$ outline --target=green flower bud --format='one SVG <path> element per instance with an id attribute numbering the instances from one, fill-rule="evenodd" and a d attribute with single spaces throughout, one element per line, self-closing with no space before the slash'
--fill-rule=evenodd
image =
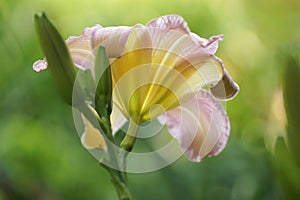
<path id="1" fill-rule="evenodd" d="M 35 14 L 34 18 L 35 26 L 36 30 L 42 50 L 46 58 L 49 68 L 58 90 L 60 94 L 67 103 L 74 106 L 84 99 L 80 94 L 80 89 L 77 87 L 73 89 L 76 74 L 74 69 L 74 65 L 72 61 L 68 50 L 64 41 L 58 31 L 48 19 L 45 13 L 41 12 L 43 13 Z M 72 102 L 72 97 L 73 91 L 76 96 L 76 102 Z"/>
<path id="2" fill-rule="evenodd" d="M 96 52 L 95 65 L 95 72 L 96 80 L 99 80 L 97 86 L 95 97 L 95 107 L 97 111 L 100 115 L 101 117 L 108 118 L 111 113 L 112 109 L 112 86 L 111 69 L 110 67 L 108 58 L 106 54 L 105 47 L 100 45 Z"/>

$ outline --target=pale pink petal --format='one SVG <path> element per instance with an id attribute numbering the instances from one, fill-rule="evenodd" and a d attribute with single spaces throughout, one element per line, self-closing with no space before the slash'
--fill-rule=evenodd
<path id="1" fill-rule="evenodd" d="M 106 145 L 104 137 L 102 135 L 99 130 L 94 127 L 82 114 L 82 118 L 84 123 L 84 128 L 85 126 L 84 132 L 81 137 L 81 141 L 83 146 L 87 149 L 95 149 L 106 150 Z"/>
<path id="2" fill-rule="evenodd" d="M 193 89 L 197 89 L 207 85 L 211 85 L 213 86 L 219 82 L 223 75 L 223 68 L 221 64 L 211 57 L 213 56 L 207 52 L 204 48 L 193 40 L 188 34 L 184 34 L 178 31 L 170 30 L 165 30 L 154 28 L 148 28 L 149 34 L 151 38 L 153 47 L 152 54 L 152 63 L 162 66 L 161 68 L 152 72 L 153 82 L 168 82 L 173 81 L 170 77 L 171 71 L 176 71 L 183 75 L 187 80 Z M 174 84 L 178 85 L 175 79 Z M 169 71 L 164 69 L 169 68 Z"/>
<path id="3" fill-rule="evenodd" d="M 86 28 L 83 32 L 81 36 L 76 37 L 72 36 L 66 41 L 71 55 L 75 64 L 80 67 L 90 69 L 94 73 L 94 58 L 95 60 L 94 53 L 95 49 L 100 45 L 105 46 L 107 55 L 110 59 L 111 58 L 119 57 L 124 50 L 125 44 L 132 28 L 123 26 L 113 27 L 108 27 L 104 28 L 99 25 L 96 25 L 90 28 Z"/>
<path id="4" fill-rule="evenodd" d="M 190 33 L 191 38 L 206 50 L 207 53 L 211 54 L 215 54 L 218 48 L 218 45 L 219 41 L 222 41 L 224 37 L 222 34 L 216 36 L 212 36 L 208 39 L 202 38 L 196 34 L 194 33 Z"/>
<path id="5" fill-rule="evenodd" d="M 190 30 L 187 24 L 184 19 L 180 16 L 176 15 L 172 14 L 174 15 L 168 15 L 164 16 L 154 19 L 147 23 L 146 27 L 149 27 L 163 29 L 167 29 L 179 31 L 185 33 L 189 33 L 190 31 Z"/>
<path id="6" fill-rule="evenodd" d="M 116 58 L 120 56 L 124 51 L 125 45 L 127 41 L 127 39 L 132 29 L 132 27 L 122 26 L 118 26 L 116 27 L 108 27 L 100 29 L 93 31 L 91 40 L 92 48 L 94 49 L 100 45 L 101 45 L 105 46 L 107 55 L 110 58 Z"/>
<path id="7" fill-rule="evenodd" d="M 218 46 L 219 41 L 222 41 L 224 37 L 222 36 L 224 35 L 218 35 L 216 36 L 211 36 L 208 40 L 206 44 L 204 46 L 207 51 L 211 54 L 215 54 L 216 50 L 217 52 Z"/>
<path id="8" fill-rule="evenodd" d="M 223 68 L 221 64 L 211 57 L 211 52 L 198 42 L 195 38 L 191 37 L 191 33 L 186 23 L 182 17 L 175 15 L 170 15 L 168 16 L 164 16 L 151 21 L 145 26 L 147 27 L 152 41 L 153 55 L 152 63 L 158 64 L 162 66 L 169 66 L 170 71 L 175 70 L 181 73 L 184 72 L 184 76 L 189 79 L 188 81 L 192 88 L 197 90 L 202 87 L 208 85 L 211 87 L 217 84 L 221 79 L 223 75 Z M 170 73 L 165 69 L 163 73 L 160 69 L 154 72 L 154 82 L 165 82 L 165 80 L 170 80 L 169 75 Z M 196 73 L 191 74 L 192 70 Z"/>
<path id="9" fill-rule="evenodd" d="M 196 42 L 193 41 L 189 36 L 190 31 L 187 24 L 181 16 L 175 15 L 166 15 L 168 16 L 163 16 L 156 19 L 151 20 L 146 26 L 148 29 L 152 42 L 152 48 L 161 51 L 165 51 L 169 53 L 177 54 L 179 56 L 183 56 L 187 55 L 192 52 L 199 51 L 200 49 Z M 159 59 L 166 60 L 165 57 L 156 56 L 156 52 L 154 52 L 153 59 L 158 59 L 157 62 L 159 62 Z"/>
<path id="10" fill-rule="evenodd" d="M 225 111 L 221 104 L 207 91 L 201 90 L 194 98 L 177 108 L 167 112 L 158 118 L 167 125 L 172 136 L 177 139 L 183 151 L 190 160 L 197 162 L 199 162 L 207 156 L 214 156 L 220 153 L 224 148 L 228 139 L 230 128 L 229 120 Z"/>
<path id="11" fill-rule="evenodd" d="M 156 19 L 151 20 L 146 26 L 148 28 L 150 37 L 151 37 L 152 43 L 154 49 L 163 50 L 176 53 L 181 56 L 185 56 L 181 53 L 187 50 L 191 52 L 198 46 L 197 43 L 192 40 L 189 36 L 190 30 L 187 24 L 181 16 L 175 15 L 166 15 L 168 16 L 163 16 Z"/>
<path id="12" fill-rule="evenodd" d="M 48 65 L 45 59 L 43 60 L 39 60 L 35 62 L 34 61 L 33 67 L 34 71 L 39 72 L 46 69 Z"/>
<path id="13" fill-rule="evenodd" d="M 113 107 L 111 116 L 110 116 L 112 128 L 113 135 L 115 135 L 125 124 L 128 121 L 121 112 L 119 108 L 115 105 Z"/>
<path id="14" fill-rule="evenodd" d="M 150 37 L 149 33 L 147 29 L 144 25 L 140 24 L 136 24 L 136 25 L 132 27 L 131 31 L 127 38 L 124 52 L 130 52 L 138 50 L 148 49 L 153 47 L 152 41 Z M 151 60 L 151 54 L 149 54 L 149 63 Z"/>
<path id="15" fill-rule="evenodd" d="M 200 36 L 192 32 L 190 32 L 190 37 L 197 43 L 204 47 L 208 40 L 208 39 L 200 37 Z"/>
<path id="16" fill-rule="evenodd" d="M 129 119 L 129 115 L 125 113 L 129 110 L 128 105 L 133 92 L 138 88 L 141 87 L 140 83 L 147 80 L 149 73 L 142 73 L 140 69 L 148 69 L 145 71 L 149 71 L 151 64 L 152 55 L 151 42 L 147 29 L 142 25 L 138 24 L 133 27 L 129 34 L 122 54 L 119 58 L 111 59 L 112 78 L 114 86 L 113 95 L 114 103 L 119 106 L 120 110 L 122 110 L 126 117 Z M 144 84 L 148 84 L 148 82 Z M 140 100 L 142 101 L 142 97 Z"/>
<path id="17" fill-rule="evenodd" d="M 183 46 L 188 46 L 187 50 L 190 50 L 185 54 L 187 54 L 196 50 L 194 49 L 198 46 L 197 50 L 204 48 L 206 53 L 213 54 L 215 53 L 218 47 L 218 41 L 223 41 L 223 35 L 213 36 L 208 39 L 202 38 L 195 34 L 191 32 L 187 24 L 184 19 L 180 16 L 176 15 L 166 15 L 168 16 L 163 16 L 156 19 L 151 20 L 146 26 L 149 30 L 154 48 L 161 48 L 178 53 L 183 57 L 183 54 L 177 50 L 174 51 L 174 44 L 183 43 L 178 40 L 188 38 L 189 42 L 194 41 L 194 43 L 187 43 Z M 174 32 L 181 32 L 180 33 L 174 35 Z M 182 47 L 178 47 L 178 49 L 183 49 Z M 197 43 L 198 45 L 193 45 Z M 160 31 L 156 30 L 160 29 Z M 200 43 L 200 49 L 199 47 Z"/>
<path id="18" fill-rule="evenodd" d="M 198 53 L 202 54 L 206 53 L 203 47 L 199 45 L 193 40 L 190 38 L 189 34 L 185 34 L 181 32 L 174 30 L 164 29 L 152 28 L 148 28 L 150 37 L 151 37 L 152 42 L 153 46 L 153 49 L 158 49 L 156 50 L 161 51 L 163 50 L 169 53 L 175 54 L 183 58 L 185 58 L 192 53 L 193 54 Z"/>
<path id="19" fill-rule="evenodd" d="M 196 68 L 198 72 L 189 77 L 189 84 L 196 90 L 204 86 L 213 87 L 224 77 L 224 67 L 222 62 L 215 58 L 214 54 L 217 50 L 219 41 L 223 40 L 223 35 L 213 36 L 208 39 L 202 38 L 190 31 L 186 23 L 182 17 L 175 15 L 171 15 L 158 18 L 151 21 L 146 26 L 149 30 L 149 34 L 152 40 L 153 48 L 153 63 L 158 63 L 164 66 L 171 65 L 178 70 L 187 72 L 191 68 Z M 155 81 L 163 81 L 165 79 L 169 79 L 168 74 L 165 74 L 160 71 L 156 71 L 157 76 L 155 76 Z M 174 55 L 176 55 L 177 59 L 174 59 Z M 191 63 L 188 67 L 187 63 Z"/>
<path id="20" fill-rule="evenodd" d="M 221 59 L 213 55 L 212 54 L 212 58 L 221 65 L 223 69 L 223 73 L 222 78 L 217 84 L 213 85 L 208 85 L 213 96 L 217 98 L 219 100 L 230 100 L 234 98 L 238 93 L 239 91 L 239 87 L 232 79 L 230 75 L 225 68 L 223 63 Z"/>
<path id="21" fill-rule="evenodd" d="M 94 57 L 93 50 L 91 45 L 91 41 L 92 33 L 98 30 L 102 30 L 103 29 L 100 25 L 96 25 L 90 28 L 86 28 L 82 33 L 82 35 L 78 36 L 73 36 L 69 37 L 66 41 L 68 48 L 74 63 L 76 66 L 89 69 L 93 72 L 94 72 Z"/>

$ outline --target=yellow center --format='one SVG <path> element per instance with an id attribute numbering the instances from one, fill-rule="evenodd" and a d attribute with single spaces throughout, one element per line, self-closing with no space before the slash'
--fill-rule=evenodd
<path id="1" fill-rule="evenodd" d="M 127 119 L 131 119 L 138 123 L 144 122 L 155 118 L 164 112 L 179 106 L 181 102 L 195 95 L 196 90 L 204 86 L 207 80 L 215 78 L 218 82 L 221 73 L 221 69 L 209 55 L 205 55 L 201 58 L 197 57 L 197 62 L 191 61 L 196 64 L 196 67 L 190 62 L 184 58 L 169 51 L 150 48 L 140 48 L 124 53 L 121 57 L 110 60 L 112 73 L 113 89 L 113 95 L 114 105 L 118 107 Z"/>
<path id="2" fill-rule="evenodd" d="M 197 70 L 189 62 L 174 54 L 163 50 L 156 50 L 148 48 L 136 50 L 126 53 L 120 57 L 111 61 L 111 65 L 113 81 L 114 95 L 114 102 L 120 109 L 127 118 L 133 118 L 133 120 L 142 122 L 150 120 L 158 116 L 164 112 L 179 106 L 179 102 L 182 94 L 178 94 L 182 85 L 186 84 L 186 79 L 190 78 Z M 160 107 L 152 107 L 155 105 L 160 105 Z"/>

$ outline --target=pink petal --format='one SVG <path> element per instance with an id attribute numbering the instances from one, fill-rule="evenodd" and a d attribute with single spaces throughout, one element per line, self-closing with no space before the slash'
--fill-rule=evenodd
<path id="1" fill-rule="evenodd" d="M 106 48 L 106 52 L 108 57 L 111 58 L 115 58 L 119 57 L 123 53 L 127 39 L 132 29 L 132 27 L 122 26 L 119 26 L 115 27 L 108 27 L 100 29 L 93 31 L 91 41 L 92 48 L 94 49 L 100 45 L 104 45 Z"/>
<path id="2" fill-rule="evenodd" d="M 233 80 L 230 75 L 225 68 L 223 63 L 221 59 L 213 55 L 212 54 L 212 58 L 221 65 L 223 69 L 223 73 L 222 77 L 218 82 L 217 84 L 213 85 L 208 85 L 210 90 L 211 94 L 219 100 L 225 100 L 225 101 L 233 99 L 238 93 L 239 91 L 239 86 Z"/>
<path id="3" fill-rule="evenodd" d="M 190 30 L 187 24 L 184 19 L 180 16 L 176 15 L 166 15 L 168 16 L 163 16 L 152 20 L 145 26 L 148 27 L 163 29 L 166 29 L 179 31 L 185 33 L 190 33 Z"/>
<path id="4" fill-rule="evenodd" d="M 218 35 L 216 36 L 211 36 L 208 40 L 206 44 L 204 46 L 207 51 L 211 54 L 215 54 L 216 50 L 217 52 L 218 46 L 219 41 L 222 41 L 224 37 L 222 36 L 224 35 Z"/>
<path id="5" fill-rule="evenodd" d="M 69 37 L 66 41 L 69 51 L 74 62 L 76 66 L 89 69 L 93 72 L 94 70 L 94 57 L 92 48 L 91 43 L 92 33 L 98 30 L 104 29 L 99 25 L 95 25 L 94 27 L 88 28 L 85 29 L 80 36 L 73 36 Z"/>
<path id="6" fill-rule="evenodd" d="M 218 48 L 218 45 L 219 41 L 222 41 L 224 37 L 222 34 L 216 36 L 212 36 L 208 39 L 202 38 L 196 34 L 194 33 L 190 33 L 191 38 L 196 42 L 202 46 L 206 51 L 207 53 L 211 54 L 215 54 Z"/>
<path id="7" fill-rule="evenodd" d="M 125 46 L 125 52 L 129 52 L 133 51 L 140 50 L 153 47 L 151 39 L 147 29 L 144 25 L 140 24 L 136 24 L 136 25 L 132 27 L 131 31 L 127 38 Z M 150 53 L 149 56 L 151 55 Z M 150 59 L 149 61 L 151 61 Z"/>
<path id="8" fill-rule="evenodd" d="M 222 79 L 223 73 L 223 68 L 221 64 L 211 57 L 213 56 L 207 52 L 204 48 L 193 40 L 188 34 L 184 34 L 181 32 L 173 30 L 153 28 L 147 28 L 152 41 L 153 48 L 152 59 L 152 63 L 162 66 L 161 69 L 153 72 L 155 78 L 154 81 L 157 82 L 170 82 L 171 80 L 169 76 L 171 73 L 169 72 L 178 72 L 188 79 L 189 84 L 195 89 L 200 88 L 207 85 L 211 85 L 213 86 Z M 169 71 L 163 70 L 169 68 Z M 176 83 L 174 84 L 178 85 L 177 81 L 175 79 Z"/>
<path id="9" fill-rule="evenodd" d="M 34 61 L 33 67 L 34 71 L 39 72 L 46 69 L 48 65 L 45 59 L 43 60 L 39 60 L 35 62 Z"/>
<path id="10" fill-rule="evenodd" d="M 98 129 L 94 128 L 94 126 L 82 115 L 83 122 L 85 127 L 84 132 L 81 137 L 81 141 L 83 146 L 87 149 L 95 149 L 106 150 L 106 145 L 104 137 L 102 135 Z"/>
<path id="11" fill-rule="evenodd" d="M 113 135 L 114 135 L 124 126 L 127 121 L 127 120 L 121 112 L 119 108 L 115 105 L 113 107 L 111 116 L 110 116 L 112 128 Z"/>
<path id="12" fill-rule="evenodd" d="M 182 149 L 190 160 L 197 162 L 199 162 L 207 156 L 214 156 L 220 153 L 225 147 L 229 135 L 230 127 L 229 120 L 225 111 L 221 104 L 212 96 L 207 91 L 201 90 L 194 98 L 177 108 L 167 112 L 158 118 L 161 123 L 165 122 L 172 136 L 178 140 Z"/>
<path id="13" fill-rule="evenodd" d="M 181 56 L 185 56 L 182 52 L 189 51 L 184 54 L 188 54 L 195 51 L 195 48 L 200 49 L 196 42 L 193 41 L 189 36 L 190 32 L 189 28 L 187 24 L 181 16 L 175 15 L 166 15 L 168 16 L 163 16 L 156 19 L 151 20 L 145 27 L 148 28 L 149 32 L 152 42 L 152 46 L 154 49 L 163 50 L 170 52 L 176 53 Z"/>
<path id="14" fill-rule="evenodd" d="M 220 100 L 230 100 L 234 98 L 238 93 L 239 91 L 239 87 L 232 79 L 228 72 L 227 72 L 225 68 L 224 71 L 223 78 L 214 86 L 209 89 L 213 96 Z"/>

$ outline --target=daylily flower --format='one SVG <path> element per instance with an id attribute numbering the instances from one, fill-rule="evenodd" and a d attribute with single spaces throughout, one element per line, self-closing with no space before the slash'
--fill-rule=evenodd
<path id="1" fill-rule="evenodd" d="M 140 24 L 130 27 L 125 26 L 113 27 L 102 27 L 98 25 L 84 30 L 80 37 L 70 37 L 66 42 L 75 65 L 82 69 L 90 69 L 94 75 L 95 51 L 99 45 L 105 46 L 111 69 L 113 85 L 113 108 L 111 116 L 113 133 L 115 133 L 129 120 L 138 125 L 156 118 L 167 126 L 172 136 L 177 139 L 183 151 L 190 160 L 200 162 L 204 157 L 217 155 L 226 145 L 230 129 L 228 117 L 223 107 L 218 100 L 227 100 L 233 98 L 237 93 L 239 89 L 224 68 L 222 61 L 214 55 L 218 47 L 218 42 L 224 39 L 222 35 L 214 36 L 208 39 L 202 38 L 191 32 L 183 18 L 177 15 L 168 15 L 151 20 L 146 26 Z M 84 122 L 88 127 L 83 135 L 82 141 L 85 147 L 98 148 L 104 144 L 91 141 L 88 132 L 95 131 L 88 122 Z M 34 70 L 39 71 L 47 68 L 47 62 L 43 60 L 34 63 Z M 89 133 L 95 137 L 99 137 L 96 141 L 105 141 L 100 139 L 101 134 Z"/>

